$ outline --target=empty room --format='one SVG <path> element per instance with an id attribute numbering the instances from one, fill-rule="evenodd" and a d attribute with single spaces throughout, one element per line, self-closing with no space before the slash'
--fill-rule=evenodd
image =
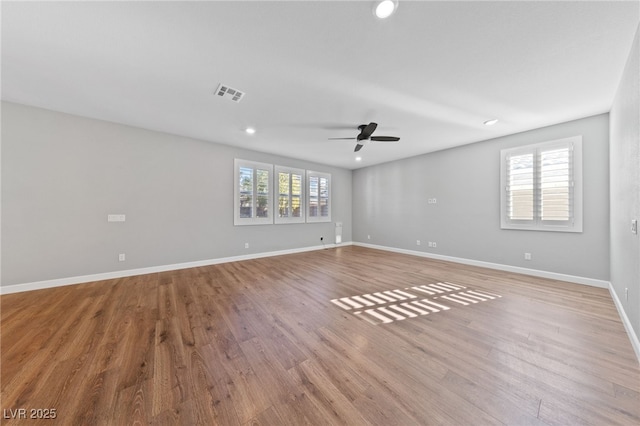
<path id="1" fill-rule="evenodd" d="M 640 424 L 640 128 L 640 4 L 636 1 L 360 1 L 2 1 L 1 5 L 0 424 L 7 425 L 636 425 Z"/>

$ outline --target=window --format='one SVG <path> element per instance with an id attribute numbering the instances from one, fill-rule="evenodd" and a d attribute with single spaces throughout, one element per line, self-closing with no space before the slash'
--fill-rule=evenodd
<path id="1" fill-rule="evenodd" d="M 510 149 L 501 150 L 501 229 L 517 229 L 574 232 L 582 232 L 582 136 L 577 136 L 560 140 Z"/>
<path id="2" fill-rule="evenodd" d="M 304 170 L 288 168 L 280 166 L 275 166 L 275 177 L 278 190 L 277 210 L 275 218 L 275 223 L 301 223 L 305 221 L 304 180 Z"/>
<path id="3" fill-rule="evenodd" d="M 236 159 L 234 163 L 235 171 L 234 196 L 234 225 L 244 225 L 267 224 L 273 223 L 272 214 L 272 201 L 271 180 L 273 166 L 269 164 L 260 163 Z"/>
<path id="4" fill-rule="evenodd" d="M 331 191 L 331 174 L 307 171 L 307 192 L 308 196 L 307 207 L 307 222 L 331 222 L 331 203 L 330 199 Z"/>
<path id="5" fill-rule="evenodd" d="M 313 222 L 331 222 L 331 174 L 303 170 L 244 160 L 234 159 L 234 225 L 246 225 L 296 223 Z"/>

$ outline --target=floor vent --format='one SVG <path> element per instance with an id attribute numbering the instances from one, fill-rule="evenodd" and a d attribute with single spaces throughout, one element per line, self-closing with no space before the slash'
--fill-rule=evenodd
<path id="1" fill-rule="evenodd" d="M 231 100 L 237 103 L 244 97 L 245 93 L 236 89 L 235 89 L 221 83 L 216 90 L 217 95 Z"/>

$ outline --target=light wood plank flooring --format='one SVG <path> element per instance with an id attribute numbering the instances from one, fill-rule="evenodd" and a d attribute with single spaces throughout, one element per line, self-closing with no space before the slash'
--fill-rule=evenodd
<path id="1" fill-rule="evenodd" d="M 192 425 L 500 425 L 635 425 L 640 424 L 640 366 L 607 290 L 351 246 L 339 248 L 1 296 L 1 405 L 4 424 L 124 425 L 129 424 Z M 27 417 L 55 409 L 55 420 L 11 419 L 25 409 Z"/>

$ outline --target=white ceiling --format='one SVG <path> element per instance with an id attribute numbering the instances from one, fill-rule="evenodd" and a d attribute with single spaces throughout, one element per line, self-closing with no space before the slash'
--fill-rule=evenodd
<path id="1" fill-rule="evenodd" d="M 2 2 L 2 99 L 10 101 L 352 169 L 607 112 L 610 108 L 640 19 L 639 2 L 422 2 L 401 0 L 396 14 L 384 21 L 372 16 L 373 1 L 264 2 Z M 400 143 L 370 143 L 360 152 L 362 162 L 355 162 L 354 141 L 329 141 L 329 137 L 356 137 L 358 124 L 378 122 L 377 135 L 400 136 Z M 247 92 L 239 104 L 214 95 L 219 82 Z M 482 123 L 494 117 L 501 121 L 490 128 Z M 243 132 L 248 125 L 258 129 L 254 136 Z"/>

